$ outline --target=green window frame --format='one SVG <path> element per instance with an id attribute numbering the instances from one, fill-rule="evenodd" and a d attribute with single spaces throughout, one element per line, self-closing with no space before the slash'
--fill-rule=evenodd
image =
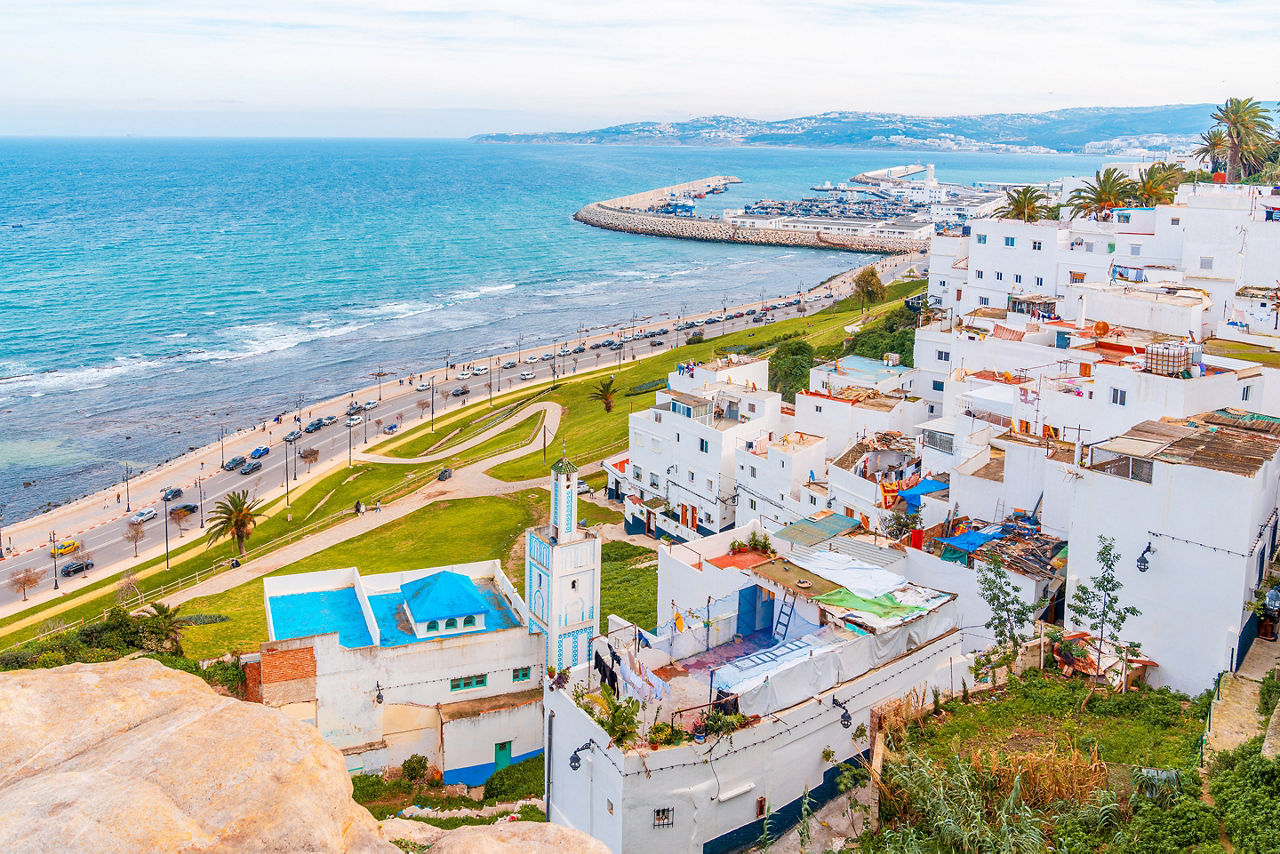
<path id="1" fill-rule="evenodd" d="M 531 677 L 531 667 L 524 667 L 514 668 L 512 672 L 512 678 L 513 682 L 517 682 L 528 681 Z"/>
<path id="2" fill-rule="evenodd" d="M 476 616 L 466 616 L 463 620 L 462 626 L 465 628 L 474 627 L 476 624 Z"/>
<path id="3" fill-rule="evenodd" d="M 453 629 L 457 628 L 457 618 L 448 618 L 445 623 L 445 630 Z"/>
<path id="4" fill-rule="evenodd" d="M 469 676 L 450 679 L 450 691 L 457 691 L 466 690 L 483 687 L 487 686 L 487 674 L 479 674 Z"/>
<path id="5" fill-rule="evenodd" d="M 427 623 L 425 627 L 425 631 L 430 632 L 434 632 L 439 630 L 439 626 L 438 621 L 432 620 Z"/>

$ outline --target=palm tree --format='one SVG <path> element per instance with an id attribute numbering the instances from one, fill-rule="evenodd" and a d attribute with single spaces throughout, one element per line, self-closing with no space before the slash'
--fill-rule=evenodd
<path id="1" fill-rule="evenodd" d="M 1020 220 L 1024 222 L 1033 222 L 1046 218 L 1050 212 L 1048 205 L 1048 197 L 1044 192 L 1037 188 L 1029 186 L 1024 186 L 1019 188 L 1006 190 L 1006 201 L 1004 206 L 995 213 L 997 217 Z"/>
<path id="2" fill-rule="evenodd" d="M 1137 181 L 1133 183 L 1134 198 L 1141 205 L 1151 207 L 1161 204 L 1168 204 L 1173 201 L 1178 187 L 1185 177 L 1184 171 L 1176 165 L 1165 163 L 1156 163 L 1140 172 Z"/>
<path id="3" fill-rule="evenodd" d="M 606 413 L 611 412 L 613 408 L 616 391 L 614 377 L 601 380 L 588 394 L 589 399 L 599 401 L 603 404 Z"/>
<path id="4" fill-rule="evenodd" d="M 182 631 L 193 623 L 187 618 L 179 616 L 180 606 L 169 607 L 160 602 L 154 602 L 149 604 L 151 614 L 148 620 L 154 630 L 159 636 L 163 646 L 177 656 L 183 656 L 182 639 Z"/>
<path id="5" fill-rule="evenodd" d="M 208 546 L 228 535 L 234 537 L 241 557 L 246 553 L 245 544 L 263 513 L 257 510 L 261 503 L 259 499 L 250 500 L 247 491 L 231 492 L 216 504 L 208 520 Z"/>
<path id="6" fill-rule="evenodd" d="M 1103 221 L 1110 220 L 1112 209 L 1130 204 L 1134 198 L 1134 185 L 1124 174 L 1114 167 L 1108 167 L 1104 170 L 1095 172 L 1095 181 L 1073 191 L 1068 199 L 1073 218 L 1082 215 L 1092 215 Z"/>
<path id="7" fill-rule="evenodd" d="M 1228 156 L 1228 143 L 1226 132 L 1221 128 L 1215 127 L 1201 134 L 1202 145 L 1193 150 L 1193 154 L 1207 164 L 1211 172 L 1223 171 Z"/>
<path id="8" fill-rule="evenodd" d="M 1263 160 L 1270 146 L 1269 137 L 1272 131 L 1271 113 L 1253 98 L 1230 98 L 1212 114 L 1212 119 L 1223 127 L 1227 142 L 1227 182 L 1234 182 L 1243 177 L 1242 170 L 1247 165 L 1256 165 Z"/>

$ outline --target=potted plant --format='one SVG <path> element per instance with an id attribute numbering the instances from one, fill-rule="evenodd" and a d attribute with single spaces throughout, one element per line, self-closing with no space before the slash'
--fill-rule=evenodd
<path id="1" fill-rule="evenodd" d="M 705 714 L 700 714 L 693 724 L 693 738 L 695 743 L 701 744 L 705 742 L 707 731 L 707 724 Z"/>
<path id="2" fill-rule="evenodd" d="M 736 555 L 745 550 L 747 547 L 743 541 L 735 539 L 730 544 L 730 554 Z"/>

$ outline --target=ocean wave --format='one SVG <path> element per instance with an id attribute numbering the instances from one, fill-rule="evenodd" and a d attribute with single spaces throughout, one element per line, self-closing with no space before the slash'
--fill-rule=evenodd
<path id="1" fill-rule="evenodd" d="M 516 288 L 516 284 L 502 284 L 498 285 L 482 286 L 450 294 L 449 297 L 456 300 L 470 300 L 497 293 L 502 293 L 511 291 Z"/>

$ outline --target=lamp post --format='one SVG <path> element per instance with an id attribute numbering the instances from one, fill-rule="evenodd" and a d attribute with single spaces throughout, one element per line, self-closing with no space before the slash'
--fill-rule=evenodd
<path id="1" fill-rule="evenodd" d="M 225 430 L 224 425 L 220 424 L 219 426 L 220 434 L 219 438 L 221 458 L 221 465 L 225 467 L 226 458 L 225 457 L 225 446 L 224 442 L 225 434 Z"/>
<path id="2" fill-rule="evenodd" d="M 6 554 L 3 542 L 3 523 L 5 504 L 0 503 L 0 560 L 4 559 Z"/>
<path id="3" fill-rule="evenodd" d="M 170 569 L 169 536 L 169 523 L 170 519 L 169 512 L 169 505 L 170 499 L 166 490 L 166 494 L 162 498 L 164 505 L 164 519 L 163 524 L 165 535 L 165 559 L 166 571 Z"/>
<path id="4" fill-rule="evenodd" d="M 348 419 L 348 467 L 352 467 L 352 426 Z"/>
<path id="5" fill-rule="evenodd" d="M 203 493 L 202 478 L 197 477 L 197 483 L 200 518 L 200 527 L 202 530 L 205 526 L 203 511 Z"/>
<path id="6" fill-rule="evenodd" d="M 132 474 L 132 470 L 130 465 L 127 462 L 124 466 L 125 478 L 126 509 L 126 513 L 131 512 L 131 504 L 129 482 Z"/>
<path id="7" fill-rule="evenodd" d="M 382 401 L 382 392 L 381 385 L 383 376 L 389 376 L 391 372 L 384 371 L 382 367 L 379 367 L 378 371 L 370 375 L 377 378 L 378 382 L 378 400 Z"/>
<path id="8" fill-rule="evenodd" d="M 50 531 L 49 536 L 50 548 L 53 564 L 53 588 L 55 591 L 59 590 L 59 586 L 57 570 L 57 539 L 55 531 Z"/>
<path id="9" fill-rule="evenodd" d="M 449 358 L 450 352 L 446 350 L 444 358 L 444 380 L 447 381 L 448 380 Z"/>
<path id="10" fill-rule="evenodd" d="M 434 434 L 434 410 L 435 406 L 434 402 L 435 398 L 434 387 L 434 376 L 432 376 L 430 380 L 430 389 L 429 393 L 430 403 L 431 429 Z"/>

